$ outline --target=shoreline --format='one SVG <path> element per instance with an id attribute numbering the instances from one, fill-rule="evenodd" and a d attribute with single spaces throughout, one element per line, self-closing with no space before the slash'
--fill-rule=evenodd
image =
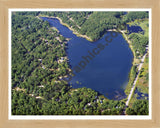
<path id="1" fill-rule="evenodd" d="M 87 40 L 93 42 L 93 40 L 89 37 L 87 35 L 83 35 L 77 32 L 67 24 L 63 22 L 61 18 L 52 16 L 40 15 L 41 16 L 36 16 L 40 19 L 40 17 L 54 18 L 59 20 L 61 24 L 65 26 L 70 29 L 73 33 L 74 34 L 79 37 L 85 38 Z"/>
<path id="2" fill-rule="evenodd" d="M 132 66 L 130 70 L 129 76 L 129 80 L 128 83 L 130 82 L 131 81 L 132 83 L 132 78 L 130 76 L 131 71 L 134 65 L 135 66 L 137 67 L 136 75 L 133 79 L 133 83 L 131 84 L 130 84 L 132 86 L 128 86 L 130 85 L 128 84 L 127 85 L 125 91 L 124 89 L 125 95 L 127 92 L 126 104 L 125 102 L 126 106 L 129 106 L 130 102 L 131 98 L 132 100 L 132 96 L 133 96 L 137 85 L 136 84 L 139 78 L 140 71 L 142 66 L 144 63 L 145 58 L 147 54 L 147 52 L 141 57 L 143 58 L 137 59 L 136 57 L 134 49 L 133 51 L 133 46 L 131 45 L 131 41 L 129 40 L 127 34 L 126 36 L 125 32 L 122 32 L 122 34 L 125 39 L 129 45 L 129 47 L 130 47 L 133 54 L 134 59 L 133 57 L 133 59 Z M 138 66 L 135 65 L 138 64 Z M 128 92 L 129 89 L 129 94 Z"/>
<path id="3" fill-rule="evenodd" d="M 129 92 L 130 92 L 134 83 L 133 82 L 131 88 L 129 85 L 130 81 L 132 81 L 132 79 L 130 75 L 132 69 L 136 62 L 136 57 L 134 49 L 133 51 L 133 46 L 131 45 L 131 41 L 130 41 L 125 33 L 126 32 L 121 31 L 121 33 L 124 38 L 129 45 L 129 47 L 131 50 L 133 54 L 133 58 L 132 65 L 130 71 L 128 75 L 129 80 L 127 85 L 126 86 L 125 90 L 124 91 L 127 96 L 126 101 L 128 98 L 130 93 L 128 94 L 126 94 L 126 91 L 129 90 Z M 133 78 L 134 79 L 137 77 Z"/>
<path id="4" fill-rule="evenodd" d="M 132 64 L 135 64 L 136 58 L 135 57 L 135 53 L 133 49 L 133 46 L 131 45 L 131 41 L 129 40 L 127 36 L 123 30 L 111 29 L 107 30 L 108 31 L 113 31 L 121 33 L 123 37 L 129 45 L 129 47 L 131 50 L 133 54 L 133 59 Z"/>
<path id="5" fill-rule="evenodd" d="M 110 29 L 107 31 L 113 31 L 121 33 L 123 37 L 126 41 L 128 43 L 129 47 L 131 50 L 133 54 L 132 66 L 131 67 L 130 71 L 128 75 L 129 80 L 127 85 L 126 86 L 125 90 L 124 88 L 124 93 L 128 96 L 124 99 L 122 100 L 127 100 L 129 96 L 129 94 L 126 94 L 126 92 L 128 89 L 130 93 L 130 90 L 131 92 L 132 86 L 130 88 L 129 83 L 129 82 L 133 80 L 131 79 L 130 74 L 133 67 L 136 63 L 137 60 L 140 60 L 138 59 L 136 59 L 135 51 L 133 50 L 133 46 L 131 45 L 131 41 L 130 41 L 125 33 L 125 31 L 114 29 Z M 136 78 L 135 76 L 134 80 Z"/>
<path id="6" fill-rule="evenodd" d="M 131 50 L 133 54 L 133 58 L 132 65 L 130 71 L 128 75 L 129 79 L 128 83 L 129 83 L 130 79 L 131 81 L 130 74 L 131 70 L 134 65 L 136 62 L 135 53 L 133 49 L 133 46 L 131 45 L 131 41 L 130 41 L 125 33 L 125 31 L 121 30 L 114 29 L 110 29 L 106 31 L 113 31 L 121 33 L 123 37 L 126 41 L 128 43 L 129 47 Z M 63 23 L 62 19 L 58 17 L 50 16 L 42 15 L 40 15 L 36 17 L 40 19 L 40 17 L 54 18 L 59 20 L 61 24 L 65 26 L 70 29 L 73 33 L 74 34 L 79 37 L 81 37 L 87 39 L 89 41 L 93 42 L 90 38 L 85 35 L 82 35 L 78 33 L 72 28 L 67 24 L 65 23 Z M 129 94 L 124 93 L 127 95 L 127 98 L 121 100 L 127 100 L 127 99 L 129 95 Z M 128 85 L 127 83 L 126 89 Z M 124 91 L 125 93 L 126 88 Z M 103 96 L 106 98 L 108 97 Z M 74 90 L 73 87 L 72 89 Z M 132 89 L 132 86 L 131 87 Z"/>

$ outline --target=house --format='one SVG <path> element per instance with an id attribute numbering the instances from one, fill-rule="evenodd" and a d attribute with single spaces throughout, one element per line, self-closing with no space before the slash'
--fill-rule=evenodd
<path id="1" fill-rule="evenodd" d="M 61 57 L 58 61 L 58 63 L 60 63 L 64 62 L 65 58 L 66 57 Z"/>
<path id="2" fill-rule="evenodd" d="M 44 99 L 40 96 L 37 96 L 36 99 Z"/>
<path id="3" fill-rule="evenodd" d="M 45 68 L 42 64 L 42 68 L 45 69 Z"/>
<path id="4" fill-rule="evenodd" d="M 44 85 L 41 85 L 37 87 L 44 88 Z"/>
<path id="5" fill-rule="evenodd" d="M 38 62 L 39 60 L 41 64 L 42 63 L 42 59 L 38 59 Z"/>

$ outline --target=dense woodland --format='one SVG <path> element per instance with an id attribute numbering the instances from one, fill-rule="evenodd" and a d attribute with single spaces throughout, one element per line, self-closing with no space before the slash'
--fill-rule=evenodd
<path id="1" fill-rule="evenodd" d="M 61 76 L 62 77 L 68 74 L 69 70 L 69 65 L 66 59 L 61 63 L 57 62 L 63 57 L 66 57 L 65 49 L 66 47 L 66 39 L 61 35 L 54 29 L 49 26 L 48 22 L 44 22 L 33 15 L 20 13 L 15 12 L 12 16 L 12 115 L 55 115 L 74 114 L 72 115 L 81 114 L 106 114 L 117 115 L 121 114 L 125 105 L 124 102 L 111 100 L 107 100 L 101 97 L 100 97 L 98 93 L 90 89 L 84 88 L 80 88 L 76 90 L 72 89 L 66 82 L 61 80 Z"/>
<path id="2" fill-rule="evenodd" d="M 148 37 L 145 36 L 141 34 L 137 33 L 133 33 L 129 35 L 129 38 L 132 42 L 133 48 L 135 52 L 136 56 L 143 56 L 146 51 L 146 47 L 148 44 Z"/>
<path id="3" fill-rule="evenodd" d="M 147 18 L 147 12 L 134 14 L 130 12 L 124 16 L 124 12 L 56 12 L 13 12 L 12 17 L 12 114 L 15 115 L 118 115 L 122 114 L 125 104 L 123 101 L 118 101 L 110 100 L 101 97 L 99 93 L 89 88 L 84 88 L 72 89 L 70 85 L 66 82 L 61 79 L 70 73 L 70 68 L 67 59 L 65 50 L 67 46 L 66 45 L 68 39 L 64 38 L 56 29 L 50 27 L 48 22 L 42 20 L 37 17 L 40 16 L 48 16 L 57 17 L 61 18 L 63 22 L 68 24 L 71 27 L 77 32 L 81 34 L 86 35 L 92 39 L 92 40 L 96 40 L 103 36 L 105 32 L 109 29 L 117 28 L 118 24 L 125 24 L 129 21 L 137 19 Z M 148 42 L 147 38 L 141 36 L 144 36 L 134 33 L 128 36 L 133 42 L 133 46 L 138 55 L 144 55 L 144 46 L 146 46 Z M 131 108 L 128 110 L 128 114 L 139 114 L 136 109 Z M 133 77 L 135 76 L 136 68 L 132 66 L 133 73 Z M 146 102 L 142 102 L 142 104 L 146 105 Z M 59 61 L 63 59 L 63 61 Z"/>
<path id="4" fill-rule="evenodd" d="M 142 20 L 148 18 L 149 18 L 149 16 L 148 12 L 141 12 L 143 11 L 139 12 L 137 11 L 135 12 L 128 12 L 123 18 L 124 21 L 127 22 L 131 22 L 137 19 Z"/>
<path id="5" fill-rule="evenodd" d="M 139 78 L 136 84 L 136 88 L 135 90 L 136 92 L 134 93 L 130 102 L 130 104 L 126 111 L 128 115 L 129 114 L 130 116 L 130 114 L 135 115 L 133 114 L 138 115 L 148 115 L 149 112 L 148 107 L 149 101 L 148 103 L 149 89 L 149 85 L 148 87 L 149 83 L 148 84 L 149 80 L 149 72 L 148 68 L 149 62 L 148 63 L 149 59 L 148 54 L 147 55 L 141 70 L 140 73 Z"/>
<path id="6" fill-rule="evenodd" d="M 46 12 L 22 12 L 20 13 L 24 15 L 41 16 L 58 17 L 62 19 L 62 21 L 72 28 L 77 32 L 83 35 L 86 35 L 91 38 L 92 41 L 96 40 L 100 38 L 105 34 L 107 30 L 112 29 L 116 29 L 121 25 L 125 25 L 129 22 L 131 22 L 137 19 L 141 19 L 140 20 L 150 17 L 148 16 L 148 12 L 128 12 L 125 14 L 126 12 L 93 12 L 89 11 L 85 12 L 58 12 L 48 11 Z"/>
<path id="7" fill-rule="evenodd" d="M 50 16 L 57 17 L 61 18 L 64 23 L 66 23 L 77 32 L 83 35 L 86 35 L 92 39 L 90 40 L 94 40 L 93 41 L 98 39 L 102 37 L 106 31 L 106 30 L 115 28 L 120 24 L 122 23 L 121 16 L 122 14 L 123 16 L 123 12 L 42 12 L 39 14 Z"/>
<path id="8" fill-rule="evenodd" d="M 148 115 L 149 111 L 149 107 L 148 100 L 137 100 L 133 103 L 132 107 L 128 107 L 126 110 L 126 113 L 129 115 Z"/>
<path id="9" fill-rule="evenodd" d="M 64 23 L 66 23 L 77 32 L 83 35 L 86 35 L 91 38 L 92 41 L 96 40 L 100 38 L 105 34 L 107 30 L 112 29 L 117 29 L 122 25 L 126 26 L 126 23 L 133 21 L 137 19 L 141 19 L 148 18 L 148 12 L 128 12 L 125 16 L 125 12 L 40 12 L 39 15 L 44 15 L 52 17 L 57 17 L 61 18 Z"/>
<path id="10" fill-rule="evenodd" d="M 84 88 L 80 88 L 75 91 L 64 91 L 65 89 L 61 89 L 64 90 L 60 92 L 57 91 L 57 95 L 56 95 L 51 99 L 42 98 L 44 99 L 38 99 L 27 94 L 22 91 L 19 91 L 13 90 L 12 95 L 12 114 L 15 115 L 102 115 L 117 115 L 121 114 L 125 105 L 123 102 L 119 101 L 109 100 L 105 100 L 102 98 L 98 97 L 97 92 L 94 91 L 90 89 Z M 64 85 L 63 88 L 65 87 Z"/>
<path id="11" fill-rule="evenodd" d="M 149 27 L 148 16 L 146 12 L 130 12 L 123 18 L 127 21 L 128 21 L 130 26 L 141 27 L 141 28 L 143 31 L 128 33 L 128 39 L 132 42 L 133 50 L 134 54 L 135 52 L 135 58 L 137 59 L 135 60 L 141 59 L 141 58 L 146 52 L 147 54 L 141 70 L 140 71 L 139 77 L 137 82 L 135 91 L 131 99 L 129 107 L 126 109 L 126 113 L 130 115 L 148 115 L 149 113 L 149 108 L 148 110 L 149 104 L 148 98 L 149 92 L 149 56 L 147 52 L 149 40 Z M 134 66 L 132 68 L 130 74 L 132 76 L 136 75 L 137 71 L 137 61 Z M 126 91 L 127 94 L 129 89 L 133 83 L 133 77 L 130 77 L 130 79 L 126 89 Z M 140 63 L 142 62 L 139 60 L 139 64 Z M 137 15 L 139 14 L 144 14 L 142 15 Z M 135 69 L 133 72 L 133 68 Z"/>

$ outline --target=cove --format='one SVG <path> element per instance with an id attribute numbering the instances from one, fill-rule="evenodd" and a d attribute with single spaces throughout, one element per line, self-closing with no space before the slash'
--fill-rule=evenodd
<path id="1" fill-rule="evenodd" d="M 68 42 L 66 51 L 72 71 L 75 66 L 77 66 L 80 61 L 83 60 L 82 56 L 86 56 L 88 55 L 88 51 L 92 51 L 93 49 L 97 47 L 98 44 L 106 44 L 106 40 L 105 39 L 107 35 L 110 38 L 112 38 L 112 42 L 107 45 L 109 46 L 107 46 L 86 65 L 85 68 L 78 73 L 75 73 L 75 76 L 71 78 L 70 84 L 74 88 L 80 88 L 85 87 L 90 88 L 98 92 L 98 93 L 103 95 L 109 99 L 120 100 L 127 97 L 126 96 L 124 92 L 124 91 L 129 80 L 129 73 L 132 66 L 133 56 L 131 49 L 130 49 L 128 44 L 121 34 L 117 32 L 118 36 L 114 38 L 110 36 L 111 32 L 107 32 L 102 38 L 94 42 L 89 41 L 84 38 L 78 37 L 68 28 L 66 26 L 62 25 L 58 19 L 53 18 L 41 17 L 44 21 L 48 21 L 51 27 L 54 27 L 58 29 L 61 35 L 62 35 L 66 38 L 72 38 Z"/>

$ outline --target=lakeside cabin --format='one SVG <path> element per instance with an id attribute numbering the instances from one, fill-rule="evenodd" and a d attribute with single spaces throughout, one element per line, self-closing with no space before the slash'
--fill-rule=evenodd
<path id="1" fill-rule="evenodd" d="M 61 63 L 65 61 L 66 59 L 67 61 L 67 57 L 61 57 L 58 61 L 58 63 Z"/>

